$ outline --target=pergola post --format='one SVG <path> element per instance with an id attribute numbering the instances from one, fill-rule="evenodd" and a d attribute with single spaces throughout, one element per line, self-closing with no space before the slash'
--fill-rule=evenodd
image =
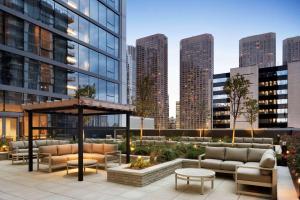
<path id="1" fill-rule="evenodd" d="M 130 115 L 128 112 L 126 115 L 126 163 L 129 163 L 130 161 L 130 150 L 131 152 L 130 147 Z"/>
<path id="2" fill-rule="evenodd" d="M 28 170 L 29 172 L 33 171 L 33 135 L 32 118 L 33 114 L 32 116 L 32 111 L 28 111 Z"/>
<path id="3" fill-rule="evenodd" d="M 78 181 L 83 181 L 83 108 L 84 107 L 80 106 L 78 108 Z"/>

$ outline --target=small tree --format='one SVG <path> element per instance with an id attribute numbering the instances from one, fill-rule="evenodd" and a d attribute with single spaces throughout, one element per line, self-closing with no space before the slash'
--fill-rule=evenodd
<path id="1" fill-rule="evenodd" d="M 228 95 L 230 102 L 230 111 L 233 118 L 232 137 L 232 143 L 236 142 L 235 141 L 235 131 L 236 121 L 238 117 L 242 114 L 243 107 L 242 106 L 242 100 L 245 100 L 249 91 L 249 87 L 250 83 L 243 75 L 237 74 L 236 75 L 227 80 L 225 84 L 224 89 L 225 93 Z"/>
<path id="2" fill-rule="evenodd" d="M 137 100 L 135 101 L 136 111 L 137 116 L 140 116 L 141 118 L 140 138 L 140 141 L 142 141 L 143 133 L 144 122 L 144 118 L 152 116 L 154 112 L 155 107 L 153 102 L 152 95 L 152 89 L 154 84 L 153 80 L 151 80 L 149 76 L 146 76 L 138 83 L 137 88 Z"/>
<path id="3" fill-rule="evenodd" d="M 259 111 L 259 106 L 257 100 L 255 99 L 248 98 L 246 102 L 244 104 L 246 113 L 245 111 L 244 115 L 251 126 L 251 136 L 253 139 L 254 134 L 253 125 L 257 119 L 257 115 Z"/>

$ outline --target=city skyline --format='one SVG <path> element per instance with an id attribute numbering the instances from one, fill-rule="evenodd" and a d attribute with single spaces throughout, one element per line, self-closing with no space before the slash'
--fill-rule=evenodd
<path id="1" fill-rule="evenodd" d="M 215 39 L 215 55 L 215 69 L 214 73 L 220 73 L 229 72 L 230 68 L 239 67 L 239 40 L 245 37 L 270 32 L 276 32 L 276 65 L 282 64 L 282 43 L 284 39 L 300 35 L 300 22 L 296 20 L 300 18 L 300 2 L 294 1 L 289 1 L 289 3 L 277 1 L 271 1 L 265 2 L 255 1 L 239 3 L 235 0 L 229 1 L 225 4 L 215 1 L 203 2 L 205 1 L 189 1 L 189 6 L 187 7 L 185 2 L 179 1 L 148 1 L 140 4 L 135 0 L 130 0 L 127 3 L 128 16 L 127 14 L 127 45 L 135 45 L 135 40 L 139 38 L 158 33 L 164 34 L 168 37 L 169 43 L 169 98 L 170 116 L 175 116 L 176 103 L 179 99 L 179 43 L 181 39 L 206 33 L 212 34 Z M 251 10 L 247 16 L 244 9 Z M 268 12 L 260 12 L 260 10 L 268 10 Z M 215 13 L 211 17 L 210 13 Z M 155 15 L 152 14 L 155 9 Z"/>

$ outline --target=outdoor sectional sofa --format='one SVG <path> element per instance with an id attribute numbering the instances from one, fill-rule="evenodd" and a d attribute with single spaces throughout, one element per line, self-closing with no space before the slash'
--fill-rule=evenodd
<path id="1" fill-rule="evenodd" d="M 217 172 L 224 173 L 231 173 L 235 175 L 236 187 L 236 192 L 239 194 L 248 194 L 260 196 L 272 196 L 273 199 L 276 199 L 277 193 L 277 172 L 275 152 L 271 149 L 245 148 L 217 147 L 206 147 L 205 154 L 199 156 L 199 167 L 213 170 Z M 270 187 L 272 190 L 272 195 L 268 195 L 260 193 L 249 192 L 240 190 L 240 185 L 252 185 L 266 187 Z"/>
<path id="2" fill-rule="evenodd" d="M 217 147 L 229 147 L 246 148 L 254 148 L 265 149 L 269 149 L 273 148 L 273 145 L 271 144 L 254 143 L 233 143 L 217 142 L 213 142 L 205 144 L 208 146 Z"/>
<path id="3" fill-rule="evenodd" d="M 46 165 L 48 169 L 48 172 L 52 172 L 53 169 L 62 168 L 67 167 L 67 161 L 72 160 L 78 160 L 78 144 L 66 144 L 64 145 L 59 145 L 43 146 L 39 147 L 39 150 L 37 160 L 37 170 L 40 170 L 40 165 Z M 104 144 L 88 143 L 84 143 L 83 148 L 84 153 L 83 155 L 84 159 L 92 159 L 98 161 L 98 166 L 103 166 L 107 169 L 109 161 L 116 161 L 120 166 L 121 162 L 121 153 L 118 149 L 118 144 Z"/>
<path id="4" fill-rule="evenodd" d="M 191 144 L 206 145 L 212 141 L 212 137 L 194 137 L 182 136 L 180 139 L 180 141 L 187 144 Z"/>
<path id="5" fill-rule="evenodd" d="M 235 137 L 235 143 L 256 143 L 265 144 L 269 144 L 273 145 L 273 138 L 267 138 L 253 137 L 255 138 L 249 137 Z"/>
<path id="6" fill-rule="evenodd" d="M 29 144 L 28 141 L 11 141 L 9 144 L 9 155 L 13 154 L 22 153 L 27 153 L 28 151 Z M 33 140 L 33 151 L 34 153 L 38 153 L 38 150 L 40 146 L 55 145 L 63 144 L 67 144 L 70 142 L 66 140 Z"/>

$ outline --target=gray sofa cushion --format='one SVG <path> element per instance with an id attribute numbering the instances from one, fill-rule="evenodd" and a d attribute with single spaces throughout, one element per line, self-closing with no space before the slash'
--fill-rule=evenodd
<path id="1" fill-rule="evenodd" d="M 261 158 L 259 166 L 263 168 L 274 168 L 275 164 L 275 154 L 273 150 L 267 150 L 262 156 L 262 158 Z"/>
<path id="2" fill-rule="evenodd" d="M 248 149 L 246 148 L 234 148 L 226 147 L 225 152 L 225 160 L 230 161 L 237 161 L 246 162 L 247 160 L 247 153 Z"/>
<path id="3" fill-rule="evenodd" d="M 222 160 L 214 159 L 204 159 L 206 160 L 201 160 L 200 163 L 201 168 L 212 169 L 218 169 L 218 171 L 221 167 Z"/>
<path id="4" fill-rule="evenodd" d="M 250 137 L 244 137 L 244 143 L 253 143 L 253 139 Z"/>
<path id="5" fill-rule="evenodd" d="M 264 154 L 267 149 L 250 148 L 249 148 L 248 151 L 248 157 L 247 161 L 250 162 L 260 162 L 261 159 L 263 154 Z"/>
<path id="6" fill-rule="evenodd" d="M 235 143 L 236 147 L 241 148 L 251 148 L 252 147 L 252 143 L 236 143 L 236 145 Z"/>
<path id="7" fill-rule="evenodd" d="M 253 143 L 263 143 L 263 138 L 253 138 Z"/>
<path id="8" fill-rule="evenodd" d="M 219 142 L 211 142 L 207 144 L 209 145 L 207 146 L 216 147 L 223 147 L 223 143 Z"/>
<path id="9" fill-rule="evenodd" d="M 272 148 L 272 145 L 270 144 L 263 144 L 253 143 L 253 148 L 267 149 L 268 149 Z"/>
<path id="10" fill-rule="evenodd" d="M 266 144 L 273 144 L 273 138 L 263 138 L 263 143 Z"/>
<path id="11" fill-rule="evenodd" d="M 18 148 L 19 149 L 24 149 L 25 147 L 25 145 L 23 141 L 14 141 L 10 142 L 10 148 L 14 150 Z"/>
<path id="12" fill-rule="evenodd" d="M 235 137 L 235 143 L 243 143 L 244 142 L 244 138 L 242 137 Z"/>
<path id="13" fill-rule="evenodd" d="M 47 145 L 47 141 L 45 140 L 36 140 L 36 144 L 38 147 L 42 146 L 46 146 Z"/>
<path id="14" fill-rule="evenodd" d="M 207 146 L 205 150 L 205 158 L 208 159 L 213 159 L 224 160 L 225 158 L 225 148 L 223 147 L 211 147 Z"/>
<path id="15" fill-rule="evenodd" d="M 245 164 L 244 163 L 239 161 L 226 161 L 226 160 L 222 162 L 221 165 L 221 169 L 224 170 L 231 171 L 235 171 L 236 166 L 241 165 Z"/>

